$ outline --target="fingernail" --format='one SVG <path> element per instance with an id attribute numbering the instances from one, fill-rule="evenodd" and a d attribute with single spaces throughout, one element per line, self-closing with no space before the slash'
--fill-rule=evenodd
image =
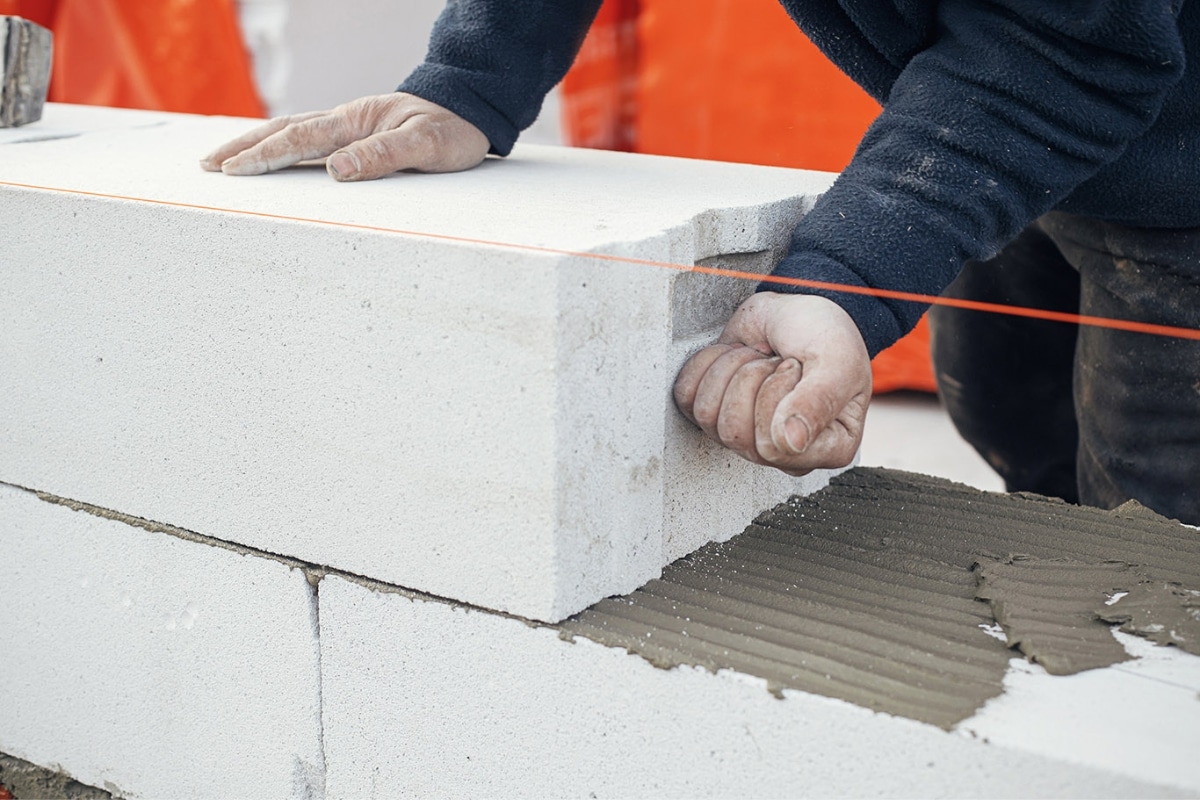
<path id="1" fill-rule="evenodd" d="M 797 415 L 788 418 L 785 423 L 785 434 L 789 448 L 797 454 L 805 452 L 811 442 L 812 434 L 808 421 L 802 417 Z"/>
<path id="2" fill-rule="evenodd" d="M 333 154 L 327 161 L 327 170 L 334 178 L 339 180 L 354 177 L 361 169 L 357 159 L 351 153 L 340 151 Z"/>

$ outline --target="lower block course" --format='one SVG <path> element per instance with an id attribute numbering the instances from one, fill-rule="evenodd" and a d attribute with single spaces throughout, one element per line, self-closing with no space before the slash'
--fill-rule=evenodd
<path id="1" fill-rule="evenodd" d="M 1012 746 L 990 744 L 965 730 L 951 732 L 811 694 L 786 691 L 782 700 L 770 695 L 764 681 L 731 672 L 710 673 L 698 668 L 659 669 L 641 658 L 585 640 L 563 641 L 555 631 L 501 616 L 380 591 L 336 577 L 326 577 L 320 586 L 327 789 L 330 797 L 401 796 L 606 796 L 1037 797 L 1185 796 L 1185 790 L 1022 748 L 1017 735 Z"/>
<path id="2" fill-rule="evenodd" d="M 1200 658 L 1132 636 L 1117 637 L 1137 660 L 1062 678 L 1012 658 L 1001 695 L 947 729 L 838 700 L 819 682 L 802 692 L 745 672 L 664 661 L 652 653 L 663 626 L 647 627 L 634 654 L 589 640 L 578 624 L 595 618 L 595 608 L 557 626 L 542 625 L 202 539 L 194 534 L 11 486 L 0 485 L 0 558 L 6 569 L 0 629 L 0 750 L 124 797 L 608 796 L 1193 797 L 1200 787 L 1192 751 L 1200 731 L 1193 709 L 1200 691 Z M 860 484 L 883 490 L 883 476 L 861 470 L 843 477 L 819 497 Z M 806 509 L 793 505 L 759 518 L 760 527 Z M 862 549 L 865 533 L 846 532 L 845 547 Z M 848 677 L 834 666 L 826 677 L 833 683 Z M 775 633 L 758 631 L 768 645 Z"/>
<path id="3" fill-rule="evenodd" d="M 56 504 L 27 491 L 0 484 L 0 562 L 3 568 L 0 632 L 0 750 L 124 797 L 320 797 L 324 770 L 320 745 L 320 694 L 314 592 L 303 571 L 275 561 L 143 529 Z"/>

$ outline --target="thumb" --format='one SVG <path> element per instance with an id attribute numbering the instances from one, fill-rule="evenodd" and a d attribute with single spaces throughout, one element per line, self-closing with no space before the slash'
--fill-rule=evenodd
<path id="1" fill-rule="evenodd" d="M 462 120 L 445 120 L 433 121 L 422 114 L 408 119 L 397 128 L 380 132 L 349 144 L 333 153 L 327 161 L 327 169 L 331 176 L 340 181 L 372 180 L 402 170 L 415 170 L 425 172 L 450 172 L 468 169 L 480 163 L 486 155 L 490 145 L 486 137 L 474 126 Z"/>
<path id="2" fill-rule="evenodd" d="M 772 444 L 781 453 L 801 454 L 807 452 L 833 423 L 857 391 L 847 380 L 847 376 L 836 369 L 822 368 L 821 362 L 814 359 L 803 364 L 799 379 L 779 401 L 771 418 L 770 432 Z"/>

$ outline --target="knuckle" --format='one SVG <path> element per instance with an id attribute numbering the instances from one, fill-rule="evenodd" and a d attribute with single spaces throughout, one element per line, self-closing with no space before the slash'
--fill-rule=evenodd
<path id="1" fill-rule="evenodd" d="M 736 419 L 736 413 L 723 413 L 718 417 L 716 428 L 718 440 L 727 447 L 743 454 L 749 443 L 743 431 L 742 420 Z"/>
<path id="2" fill-rule="evenodd" d="M 386 141 L 382 139 L 375 138 L 361 141 L 356 148 L 356 154 L 365 170 L 374 170 L 387 163 L 392 155 L 391 149 Z"/>
<path id="3" fill-rule="evenodd" d="M 697 399 L 692 408 L 692 415 L 696 423 L 707 432 L 714 432 L 717 419 L 717 412 L 714 404 L 708 402 L 704 399 Z"/>
<path id="4" fill-rule="evenodd" d="M 677 381 L 673 388 L 672 394 L 674 402 L 679 410 L 690 417 L 692 392 L 679 381 Z"/>
<path id="5" fill-rule="evenodd" d="M 307 138 L 300 124 L 293 124 L 286 127 L 280 132 L 278 140 L 284 149 L 294 150 L 302 146 Z"/>
<path id="6" fill-rule="evenodd" d="M 436 156 L 443 138 L 436 124 L 430 122 L 427 117 L 413 125 L 410 134 L 410 145 L 416 150 L 428 157 Z"/>

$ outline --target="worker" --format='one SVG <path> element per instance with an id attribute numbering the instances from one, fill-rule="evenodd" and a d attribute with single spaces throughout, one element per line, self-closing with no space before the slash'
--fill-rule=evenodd
<path id="1" fill-rule="evenodd" d="M 771 276 L 931 294 L 1200 330 L 1200 0 L 782 0 L 787 12 L 828 57 L 882 104 L 883 111 L 861 140 L 851 164 L 795 228 L 788 251 Z M 1110 509 L 1132 498 L 1167 516 L 1200 525 L 1200 341 L 936 306 L 931 313 L 935 370 L 951 418 L 1009 486 Z M 278 118 L 214 151 L 201 166 L 231 175 L 253 175 L 326 156 L 329 175 L 340 182 L 374 179 L 399 170 L 440 172 L 470 169 L 490 154 L 505 156 L 567 70 L 599 5 L 599 0 L 450 0 L 435 26 L 427 59 L 393 94 L 362 98 L 328 111 Z M 871 392 L 870 358 L 911 330 L 925 309 L 922 304 L 866 294 L 800 288 L 767 280 L 734 314 L 716 343 L 691 356 L 675 380 L 675 402 L 704 432 L 749 460 L 797 474 L 850 464 L 860 444 Z"/>

